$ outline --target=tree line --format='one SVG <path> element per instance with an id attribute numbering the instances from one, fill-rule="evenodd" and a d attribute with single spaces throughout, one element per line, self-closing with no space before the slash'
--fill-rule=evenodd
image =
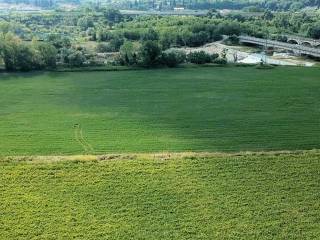
<path id="1" fill-rule="evenodd" d="M 153 9 L 160 10 L 171 10 L 177 7 L 183 7 L 187 9 L 212 9 L 210 8 L 219 9 L 228 9 L 239 10 L 252 7 L 265 10 L 266 9 L 274 11 L 281 11 L 298 10 L 307 7 L 320 7 L 320 0 L 266 0 L 236 0 L 238 1 L 230 0 L 169 0 L 171 1 L 163 0 L 124 0 L 122 1 L 117 1 L 115 5 L 115 3 L 108 3 L 109 7 L 119 7 L 123 9 L 146 10 Z M 94 5 L 101 4 L 99 1 L 91 3 Z"/>
<path id="2" fill-rule="evenodd" d="M 184 17 L 174 16 L 143 16 L 131 18 L 123 16 L 119 11 L 112 9 L 104 9 L 97 12 L 92 9 L 86 9 L 85 11 L 68 14 L 57 12 L 46 14 L 39 14 L 35 15 L 21 14 L 6 16 L 0 22 L 0 56 L 7 70 L 26 70 L 54 68 L 58 65 L 73 67 L 80 67 L 86 65 L 97 65 L 102 64 L 98 57 L 100 53 L 112 56 L 120 56 L 116 58 L 112 57 L 112 61 L 107 60 L 109 64 L 152 66 L 157 64 L 171 66 L 181 62 L 189 62 L 198 63 L 209 62 L 224 63 L 223 57 L 206 56 L 202 53 L 184 56 L 179 52 L 171 50 L 175 48 L 188 47 L 198 47 L 210 42 L 222 40 L 224 35 L 232 36 L 231 40 L 236 39 L 236 35 L 247 34 L 252 36 L 284 40 L 283 34 L 293 34 L 320 39 L 320 24 L 318 16 L 301 12 L 297 13 L 292 12 L 278 13 L 266 11 L 259 15 L 231 14 L 223 17 L 216 11 L 210 11 L 207 16 L 188 16 Z M 88 49 L 86 42 L 94 45 L 95 49 Z"/>
<path id="3" fill-rule="evenodd" d="M 56 56 L 57 52 L 55 47 L 48 43 L 43 42 L 33 41 L 28 44 L 22 41 L 16 36 L 10 33 L 1 36 L 0 51 L 0 55 L 2 58 L 5 65 L 6 70 L 11 71 L 22 70 L 20 71 L 38 70 L 48 68 L 54 68 L 56 65 Z"/>
<path id="4" fill-rule="evenodd" d="M 217 54 L 210 54 L 203 51 L 194 51 L 187 54 L 183 51 L 178 49 L 173 49 L 163 50 L 159 44 L 159 42 L 155 40 L 147 40 L 141 43 L 135 43 L 128 41 L 123 44 L 120 49 L 120 53 L 118 61 L 121 65 L 151 67 L 151 66 L 164 65 L 170 67 L 175 67 L 180 64 L 187 62 L 197 64 L 215 63 L 218 64 L 226 64 L 227 62 L 225 55 L 220 56 Z"/>

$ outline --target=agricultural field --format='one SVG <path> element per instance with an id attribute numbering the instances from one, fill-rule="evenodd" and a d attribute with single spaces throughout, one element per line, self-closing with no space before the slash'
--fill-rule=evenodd
<path id="1" fill-rule="evenodd" d="M 88 160 L 83 155 L 82 160 L 61 160 L 54 158 L 18 161 L 10 159 L 0 161 L 0 239 L 176 239 L 317 239 L 320 234 L 320 191 L 319 187 L 320 177 L 320 154 L 317 150 L 307 152 L 280 154 L 214 155 L 167 155 L 127 156 L 123 158 L 104 158 Z"/>
<path id="2" fill-rule="evenodd" d="M 319 1 L 304 0 L 296 1 L 291 0 L 271 1 L 253 0 L 157 1 L 81 1 L 75 5 L 67 4 L 65 0 L 15 0 L 16 4 L 32 4 L 40 11 L 0 10 L 0 240 L 47 240 L 66 239 L 89 240 L 204 240 L 219 239 L 263 240 L 272 239 L 295 240 L 320 239 L 320 61 L 315 51 L 320 40 Z M 277 47 L 270 48 L 271 40 L 281 41 Z M 255 44 L 244 36 L 260 38 Z M 294 43 L 298 43 L 289 47 L 283 43 Z M 0 0 L 10 4 L 11 0 Z"/>
<path id="3" fill-rule="evenodd" d="M 0 73 L 0 154 L 4 156 L 15 155 L 57 155 L 160 152 L 166 151 L 171 152 L 223 152 L 318 149 L 320 145 L 320 91 L 320 68 L 280 67 L 273 69 L 263 70 L 252 67 L 197 67 L 187 68 L 109 72 L 66 72 Z"/>

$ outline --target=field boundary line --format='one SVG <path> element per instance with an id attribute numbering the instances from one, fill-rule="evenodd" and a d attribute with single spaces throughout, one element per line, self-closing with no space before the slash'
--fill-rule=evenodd
<path id="1" fill-rule="evenodd" d="M 293 157 L 298 156 L 302 156 L 306 155 L 313 156 L 320 158 L 320 149 L 316 149 L 312 150 L 283 151 L 250 152 L 225 153 L 219 152 L 169 152 L 147 153 L 110 154 L 92 155 L 89 154 L 85 155 L 58 155 L 36 156 L 4 156 L 0 157 L 0 163 L 11 162 L 23 162 L 38 163 L 45 162 L 74 161 L 96 161 L 129 160 L 178 160 L 198 158 L 225 158 L 258 157 L 272 157 L 291 156 Z"/>

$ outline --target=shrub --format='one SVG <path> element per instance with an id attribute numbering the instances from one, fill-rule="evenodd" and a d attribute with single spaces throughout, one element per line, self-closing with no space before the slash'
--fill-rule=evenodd
<path id="1" fill-rule="evenodd" d="M 188 37 L 186 42 L 187 46 L 194 47 L 202 46 L 203 45 L 208 42 L 209 38 L 210 38 L 207 32 L 203 31 L 202 31 L 198 33 L 193 33 Z"/>
<path id="2" fill-rule="evenodd" d="M 109 52 L 110 48 L 107 43 L 98 43 L 96 47 L 96 52 L 101 53 Z"/>
<path id="3" fill-rule="evenodd" d="M 212 55 L 207 53 L 203 51 L 195 51 L 197 52 L 192 52 L 188 54 L 188 61 L 192 63 L 198 64 L 202 64 L 209 63 L 217 59 L 218 55 L 219 54 L 212 54 Z"/>
<path id="4" fill-rule="evenodd" d="M 131 31 L 127 30 L 129 31 L 125 31 L 123 34 L 124 37 L 129 40 L 139 40 L 141 37 L 139 32 L 135 31 Z"/>
<path id="5" fill-rule="evenodd" d="M 141 46 L 139 43 L 135 43 L 128 41 L 127 41 L 121 46 L 120 51 L 120 57 L 119 59 L 121 64 L 124 65 L 134 65 L 138 63 L 138 53 Z"/>
<path id="6" fill-rule="evenodd" d="M 139 54 L 140 62 L 142 65 L 147 66 L 151 66 L 155 65 L 159 63 L 159 57 L 161 53 L 161 50 L 157 41 L 153 41 L 149 40 L 150 41 L 145 41 L 140 48 Z"/>
<path id="7" fill-rule="evenodd" d="M 175 67 L 180 64 L 186 61 L 186 56 L 185 52 L 177 50 L 169 50 L 171 51 L 166 51 L 162 53 L 161 60 L 162 58 L 162 63 L 168 66 L 169 67 Z"/>
<path id="8" fill-rule="evenodd" d="M 213 63 L 223 65 L 227 64 L 227 60 L 224 58 L 216 58 L 213 62 Z"/>
<path id="9" fill-rule="evenodd" d="M 86 59 L 84 55 L 81 51 L 75 51 L 71 53 L 68 57 L 68 62 L 71 67 L 79 67 L 83 66 L 86 60 Z"/>

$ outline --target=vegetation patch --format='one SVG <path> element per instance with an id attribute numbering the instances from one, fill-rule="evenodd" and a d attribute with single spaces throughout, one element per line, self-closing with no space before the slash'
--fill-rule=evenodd
<path id="1" fill-rule="evenodd" d="M 165 160 L 161 158 L 137 158 L 133 160 L 111 161 L 81 160 L 50 162 L 0 162 L 0 180 L 1 186 L 0 203 L 0 226 L 1 238 L 6 239 L 30 238 L 39 239 L 68 238 L 85 239 L 201 239 L 315 239 L 320 235 L 318 217 L 320 213 L 319 200 L 320 162 L 318 153 L 307 152 L 299 154 L 287 154 L 199 156 Z"/>

